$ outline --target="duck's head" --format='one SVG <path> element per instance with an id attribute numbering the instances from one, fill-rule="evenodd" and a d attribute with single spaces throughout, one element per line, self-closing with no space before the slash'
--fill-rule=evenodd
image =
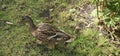
<path id="1" fill-rule="evenodd" d="M 25 25 L 23 24 L 28 23 L 33 22 L 31 18 L 32 17 L 26 16 L 22 16 L 22 17 L 19 23 L 21 24 L 19 25 Z"/>

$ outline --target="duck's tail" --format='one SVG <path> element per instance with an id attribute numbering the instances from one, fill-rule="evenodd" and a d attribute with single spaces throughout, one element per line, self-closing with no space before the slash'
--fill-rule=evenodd
<path id="1" fill-rule="evenodd" d="M 70 43 L 68 42 L 72 42 L 77 38 L 75 36 L 69 35 L 70 38 L 64 42 Z"/>

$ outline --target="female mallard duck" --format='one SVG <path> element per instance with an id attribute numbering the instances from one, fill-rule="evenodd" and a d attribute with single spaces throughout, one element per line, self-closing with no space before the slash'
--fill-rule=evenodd
<path id="1" fill-rule="evenodd" d="M 36 42 L 39 44 L 43 44 L 47 45 L 47 47 L 51 49 L 55 47 L 56 44 L 62 44 L 66 43 L 71 42 L 76 38 L 66 33 L 61 31 L 57 28 L 50 24 L 46 23 L 41 23 L 37 26 L 34 24 L 32 19 L 28 16 L 23 16 L 20 22 L 23 23 L 28 23 L 29 27 L 29 30 L 32 35 L 36 38 Z"/>

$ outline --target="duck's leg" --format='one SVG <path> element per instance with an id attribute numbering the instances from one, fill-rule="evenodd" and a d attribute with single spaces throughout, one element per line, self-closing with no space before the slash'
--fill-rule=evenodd
<path id="1" fill-rule="evenodd" d="M 50 42 L 47 47 L 50 49 L 54 49 L 55 47 L 55 43 L 54 42 Z"/>
<path id="2" fill-rule="evenodd" d="M 55 47 L 54 43 L 50 42 L 50 44 L 49 42 L 47 46 L 42 48 L 41 53 L 42 56 L 47 56 L 45 55 L 49 53 L 48 52 L 54 49 Z M 46 49 L 46 47 L 47 47 L 47 48 Z"/>

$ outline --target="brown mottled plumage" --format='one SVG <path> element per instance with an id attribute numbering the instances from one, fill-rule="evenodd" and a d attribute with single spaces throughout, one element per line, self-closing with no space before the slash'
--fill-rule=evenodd
<path id="1" fill-rule="evenodd" d="M 29 25 L 29 30 L 32 35 L 36 38 L 36 42 L 39 44 L 43 44 L 47 45 L 47 47 L 51 49 L 55 47 L 56 44 L 63 44 L 67 42 L 71 42 L 76 38 L 74 37 L 73 36 L 68 34 L 64 32 L 59 30 L 59 29 L 52 25 L 47 23 L 41 23 L 37 26 L 35 26 L 32 20 L 29 16 L 23 16 L 22 20 L 19 22 L 24 23 L 28 23 Z"/>

